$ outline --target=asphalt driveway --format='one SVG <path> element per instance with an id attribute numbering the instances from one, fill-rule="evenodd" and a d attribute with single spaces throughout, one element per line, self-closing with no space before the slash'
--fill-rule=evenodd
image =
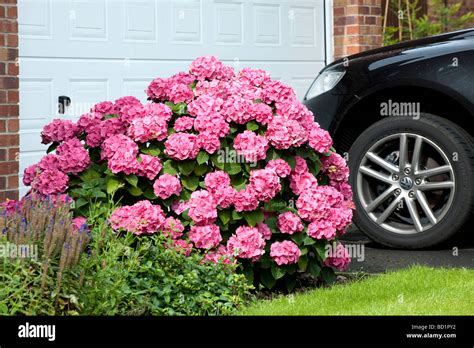
<path id="1" fill-rule="evenodd" d="M 354 272 L 359 271 L 370 273 L 380 273 L 389 270 L 395 270 L 405 268 L 415 264 L 424 265 L 432 267 L 459 267 L 474 268 L 474 237 L 470 241 L 462 242 L 460 246 L 452 245 L 426 250 L 395 250 L 382 247 L 373 243 L 358 230 L 354 226 L 344 237 L 344 244 L 355 244 L 354 250 L 358 250 L 357 258 L 353 258 L 348 271 Z"/>

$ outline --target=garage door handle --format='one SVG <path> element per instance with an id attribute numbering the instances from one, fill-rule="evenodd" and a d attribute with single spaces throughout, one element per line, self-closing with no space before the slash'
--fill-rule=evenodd
<path id="1" fill-rule="evenodd" d="M 59 96 L 58 99 L 58 113 L 60 114 L 64 114 L 67 107 L 71 104 L 71 100 L 70 97 L 66 96 Z"/>

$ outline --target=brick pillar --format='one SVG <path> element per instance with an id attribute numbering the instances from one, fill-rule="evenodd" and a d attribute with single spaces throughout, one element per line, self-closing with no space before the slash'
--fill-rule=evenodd
<path id="1" fill-rule="evenodd" d="M 6 199 L 18 199 L 18 178 L 19 164 L 18 160 L 19 146 L 19 78 L 18 55 L 18 35 L 17 4 L 17 0 L 0 0 L 0 203 Z"/>
<path id="2" fill-rule="evenodd" d="M 382 11 L 381 0 L 334 0 L 334 7 L 333 11 L 334 23 L 334 55 L 335 59 L 364 51 L 370 49 L 382 46 Z"/>

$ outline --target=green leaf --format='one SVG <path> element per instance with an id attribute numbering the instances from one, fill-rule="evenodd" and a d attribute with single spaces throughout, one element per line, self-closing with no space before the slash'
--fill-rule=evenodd
<path id="1" fill-rule="evenodd" d="M 272 217 L 268 217 L 265 222 L 272 231 L 274 234 L 277 230 L 277 217 L 275 216 L 270 216 Z"/>
<path id="2" fill-rule="evenodd" d="M 321 269 L 316 260 L 312 259 L 314 260 L 309 260 L 307 268 L 310 274 L 314 276 L 314 277 L 318 277 L 321 271 Z"/>
<path id="3" fill-rule="evenodd" d="M 222 210 L 218 211 L 218 216 L 221 222 L 225 225 L 227 225 L 229 222 L 231 218 L 231 214 L 229 210 Z"/>
<path id="4" fill-rule="evenodd" d="M 195 191 L 197 188 L 199 184 L 199 178 L 195 176 L 184 176 L 182 177 L 181 178 L 181 182 L 183 186 L 187 189 L 191 191 Z"/>
<path id="5" fill-rule="evenodd" d="M 316 243 L 316 241 L 312 238 L 308 236 L 304 236 L 306 237 L 303 240 L 303 244 L 306 245 L 312 245 Z"/>
<path id="6" fill-rule="evenodd" d="M 299 245 L 301 245 L 302 244 L 305 237 L 306 236 L 302 233 L 296 233 L 291 236 L 291 239 Z"/>
<path id="7" fill-rule="evenodd" d="M 178 173 L 173 164 L 173 162 L 172 160 L 168 160 L 164 162 L 163 167 L 163 173 L 171 175 L 175 175 Z"/>
<path id="8" fill-rule="evenodd" d="M 101 177 L 101 174 L 99 173 L 95 170 L 91 168 L 88 169 L 80 175 L 81 180 L 85 182 L 88 182 Z"/>
<path id="9" fill-rule="evenodd" d="M 54 142 L 48 147 L 47 152 L 48 154 L 55 150 L 59 144 L 58 142 Z"/>
<path id="10" fill-rule="evenodd" d="M 242 219 L 243 215 L 242 217 L 242 214 L 234 210 L 232 212 L 232 219 L 234 220 L 238 220 Z"/>
<path id="11" fill-rule="evenodd" d="M 254 121 L 251 121 L 246 124 L 247 131 L 248 130 L 255 131 L 259 129 L 259 125 Z"/>
<path id="12" fill-rule="evenodd" d="M 153 188 L 149 187 L 143 192 L 144 197 L 148 199 L 149 200 L 154 200 L 158 198 L 155 194 Z"/>
<path id="13" fill-rule="evenodd" d="M 321 271 L 321 275 L 324 282 L 328 284 L 332 284 L 336 281 L 336 277 L 335 273 L 333 269 L 329 267 L 324 267 Z"/>
<path id="14" fill-rule="evenodd" d="M 267 160 L 272 160 L 279 159 L 280 157 L 276 150 L 274 148 L 270 148 L 267 153 Z"/>
<path id="15" fill-rule="evenodd" d="M 276 281 L 272 274 L 271 275 L 271 271 L 267 269 L 264 269 L 260 274 L 260 278 L 261 282 L 266 288 L 271 289 L 273 288 L 276 283 Z"/>
<path id="16" fill-rule="evenodd" d="M 106 182 L 106 190 L 108 194 L 111 194 L 115 192 L 124 185 L 118 178 L 114 177 L 107 177 Z"/>
<path id="17" fill-rule="evenodd" d="M 300 257 L 298 261 L 298 267 L 301 272 L 305 272 L 307 268 L 308 264 L 308 259 L 306 255 L 304 255 Z"/>
<path id="18" fill-rule="evenodd" d="M 277 280 L 283 277 L 286 273 L 285 269 L 282 267 L 277 266 L 279 265 L 273 264 L 271 268 L 271 273 L 273 277 Z"/>
<path id="19" fill-rule="evenodd" d="M 296 277 L 292 276 L 291 277 L 287 277 L 285 280 L 285 284 L 288 291 L 292 291 L 295 288 L 296 284 Z"/>
<path id="20" fill-rule="evenodd" d="M 224 171 L 230 175 L 234 175 L 241 172 L 241 165 L 238 163 L 225 163 L 224 167 Z"/>
<path id="21" fill-rule="evenodd" d="M 207 152 L 201 150 L 198 154 L 197 159 L 198 164 L 200 165 L 205 163 L 209 160 L 209 156 Z"/>
<path id="22" fill-rule="evenodd" d="M 207 171 L 208 170 L 208 166 L 206 164 L 202 164 L 197 166 L 194 168 L 194 173 L 196 176 L 200 176 L 204 175 Z"/>
<path id="23" fill-rule="evenodd" d="M 264 207 L 265 211 L 270 212 L 279 212 L 284 211 L 287 207 L 287 205 L 285 201 L 281 200 L 270 200 L 269 202 L 265 203 Z"/>
<path id="24" fill-rule="evenodd" d="M 96 190 L 92 190 L 91 195 L 92 197 L 99 198 L 106 198 L 107 196 L 104 192 L 99 189 L 94 189 Z"/>
<path id="25" fill-rule="evenodd" d="M 318 255 L 323 262 L 326 258 L 326 244 L 318 243 L 314 246 L 314 247 Z"/>
<path id="26" fill-rule="evenodd" d="M 221 157 L 218 153 L 216 153 L 211 156 L 211 160 L 215 167 L 219 169 L 223 170 L 225 166 L 225 164 Z"/>
<path id="27" fill-rule="evenodd" d="M 143 192 L 140 188 L 136 187 L 130 187 L 126 189 L 128 190 L 127 191 L 133 196 L 140 196 L 144 193 Z"/>
<path id="28" fill-rule="evenodd" d="M 196 161 L 195 163 L 195 161 L 187 160 L 188 161 L 183 161 L 178 163 L 178 168 L 181 174 L 188 175 L 192 173 L 194 169 Z"/>
<path id="29" fill-rule="evenodd" d="M 249 266 L 246 267 L 244 266 L 242 271 L 246 278 L 249 283 L 252 284 L 254 280 L 254 274 L 253 269 Z"/>
<path id="30" fill-rule="evenodd" d="M 262 210 L 260 209 L 259 209 L 252 211 L 248 212 L 244 212 L 244 217 L 248 224 L 252 227 L 256 226 L 259 223 L 264 221 L 264 214 Z"/>
<path id="31" fill-rule="evenodd" d="M 284 157 L 284 160 L 290 165 L 291 169 L 294 169 L 296 165 L 296 161 L 294 156 L 290 155 Z"/>
<path id="32" fill-rule="evenodd" d="M 78 198 L 74 203 L 74 207 L 77 209 L 87 204 L 88 204 L 88 200 L 87 202 L 84 198 Z"/>
<path id="33" fill-rule="evenodd" d="M 129 182 L 128 183 L 134 187 L 137 187 L 138 181 L 138 177 L 136 175 L 132 174 L 130 175 L 124 176 L 125 181 Z"/>
<path id="34" fill-rule="evenodd" d="M 161 150 L 160 149 L 157 145 L 151 144 L 147 147 L 140 148 L 141 153 L 153 156 L 158 156 L 161 154 Z"/>

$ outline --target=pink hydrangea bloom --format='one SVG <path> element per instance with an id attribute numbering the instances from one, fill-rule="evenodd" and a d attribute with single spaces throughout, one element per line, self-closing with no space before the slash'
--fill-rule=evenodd
<path id="1" fill-rule="evenodd" d="M 271 229 L 269 228 L 267 224 L 263 223 L 258 223 L 256 227 L 261 234 L 265 240 L 267 240 L 271 239 L 272 233 Z"/>
<path id="2" fill-rule="evenodd" d="M 56 151 L 58 155 L 59 167 L 64 173 L 68 173 L 77 174 L 85 170 L 91 163 L 88 151 L 84 147 L 80 140 L 76 138 L 73 138 L 59 145 Z"/>
<path id="3" fill-rule="evenodd" d="M 103 121 L 97 124 L 92 125 L 88 130 L 86 138 L 86 143 L 91 147 L 96 147 L 102 144 L 102 142 L 111 137 L 115 135 L 122 134 L 126 132 L 126 128 L 121 119 L 117 118 L 112 118 Z"/>
<path id="4" fill-rule="evenodd" d="M 143 106 L 144 112 L 145 112 L 145 116 L 152 116 L 157 117 L 161 119 L 165 122 L 169 122 L 171 118 L 173 113 L 170 107 L 169 108 L 166 104 L 160 103 L 148 103 Z"/>
<path id="5" fill-rule="evenodd" d="M 138 155 L 138 147 L 136 143 L 130 138 L 124 135 L 120 134 L 106 139 L 102 145 L 101 158 L 104 159 L 110 159 L 117 153 L 129 153 L 135 157 Z"/>
<path id="6" fill-rule="evenodd" d="M 4 216 L 8 217 L 13 215 L 14 213 L 19 212 L 21 211 L 23 204 L 23 202 L 14 200 L 7 199 L 6 201 L 0 203 L 0 209 L 1 213 L 0 216 Z"/>
<path id="7" fill-rule="evenodd" d="M 348 207 L 341 207 L 337 208 L 332 208 L 331 212 L 328 219 L 332 224 L 336 230 L 341 231 L 345 230 L 351 223 L 353 214 L 352 209 Z"/>
<path id="8" fill-rule="evenodd" d="M 103 115 L 116 114 L 117 112 L 118 111 L 113 102 L 109 101 L 104 101 L 95 105 L 91 108 L 91 112 L 95 112 Z"/>
<path id="9" fill-rule="evenodd" d="M 220 141 L 218 136 L 214 134 L 206 132 L 202 132 L 204 133 L 199 133 L 198 138 L 198 143 L 199 147 L 203 149 L 205 151 L 210 154 L 212 154 L 219 150 L 221 145 Z"/>
<path id="10" fill-rule="evenodd" d="M 350 185 L 347 182 L 331 181 L 330 184 L 343 194 L 345 200 L 348 201 L 352 201 L 353 195 L 352 189 Z"/>
<path id="11" fill-rule="evenodd" d="M 224 245 L 219 245 L 216 249 L 210 250 L 205 253 L 204 257 L 204 261 L 207 261 L 215 263 L 230 264 L 236 263 L 236 261 L 233 257 L 233 256 L 229 254 L 227 249 Z"/>
<path id="12" fill-rule="evenodd" d="M 300 217 L 295 214 L 291 212 L 286 212 L 284 213 L 283 213 L 278 216 L 277 225 L 278 229 L 283 233 L 292 234 L 302 231 L 304 227 L 300 218 Z"/>
<path id="13" fill-rule="evenodd" d="M 102 121 L 103 117 L 100 113 L 90 112 L 92 113 L 87 113 L 80 116 L 79 120 L 77 121 L 77 125 L 79 129 L 80 132 L 84 131 L 86 132 L 90 132 L 91 128 L 98 125 Z"/>
<path id="14" fill-rule="evenodd" d="M 174 130 L 178 132 L 182 132 L 187 130 L 191 130 L 193 127 L 194 122 L 194 118 L 185 116 L 177 119 L 176 120 L 174 124 Z"/>
<path id="15" fill-rule="evenodd" d="M 309 189 L 301 193 L 296 203 L 299 216 L 306 221 L 313 221 L 319 219 L 326 219 L 331 212 L 331 208 L 337 208 L 342 206 L 343 198 L 342 194 L 332 187 L 328 186 L 317 186 L 317 187 Z"/>
<path id="16" fill-rule="evenodd" d="M 212 223 L 217 217 L 217 203 L 209 192 L 205 190 L 197 190 L 192 193 L 187 205 L 189 208 L 188 216 L 197 224 L 204 225 Z"/>
<path id="17" fill-rule="evenodd" d="M 291 241 L 283 241 L 281 242 L 275 242 L 271 245 L 270 250 L 270 256 L 275 262 L 278 266 L 285 265 L 294 264 L 298 262 L 301 252 L 297 245 Z"/>
<path id="18" fill-rule="evenodd" d="M 271 107 L 266 104 L 262 103 L 255 103 L 250 107 L 249 111 L 251 115 L 251 118 L 256 120 L 258 122 L 265 125 L 269 124 L 272 121 L 273 117 L 273 112 Z"/>
<path id="19" fill-rule="evenodd" d="M 210 173 L 206 174 L 204 181 L 207 189 L 210 192 L 214 192 L 218 190 L 223 187 L 227 187 L 231 185 L 230 177 L 226 172 L 218 170 Z"/>
<path id="20" fill-rule="evenodd" d="M 269 147 L 267 139 L 265 137 L 258 135 L 251 131 L 247 130 L 237 135 L 234 140 L 234 148 L 238 154 L 244 156 L 245 159 L 250 162 L 256 162 L 266 158 L 266 152 Z"/>
<path id="21" fill-rule="evenodd" d="M 68 184 L 69 179 L 67 175 L 62 172 L 58 170 L 45 170 L 35 177 L 31 185 L 33 190 L 40 193 L 44 195 L 52 195 L 65 192 Z"/>
<path id="22" fill-rule="evenodd" d="M 265 168 L 271 170 L 275 171 L 275 172 L 279 177 L 284 178 L 288 176 L 291 172 L 291 168 L 290 166 L 285 160 L 281 159 L 276 159 L 274 160 L 270 160 L 267 164 Z"/>
<path id="23" fill-rule="evenodd" d="M 190 255 L 192 251 L 193 247 L 193 245 L 181 239 L 175 239 L 177 240 L 173 240 L 169 243 L 168 243 L 164 245 L 168 248 L 172 248 L 177 251 L 180 252 L 184 253 L 186 257 Z"/>
<path id="24" fill-rule="evenodd" d="M 263 88 L 262 95 L 263 100 L 267 103 L 276 102 L 282 102 L 286 100 L 292 100 L 296 99 L 296 95 L 293 89 L 279 81 L 275 80 L 268 80 L 264 82 L 262 88 Z"/>
<path id="25" fill-rule="evenodd" d="M 133 119 L 130 123 L 130 127 L 128 128 L 127 135 L 135 141 L 143 143 L 147 142 L 150 140 L 156 140 L 160 141 L 164 140 L 167 136 L 168 128 L 166 121 L 162 118 L 158 116 L 145 116 L 141 118 L 137 118 Z"/>
<path id="26" fill-rule="evenodd" d="M 295 120 L 299 122 L 305 129 L 308 129 L 315 124 L 314 119 L 314 115 L 307 109 L 308 108 L 296 99 L 288 99 L 281 102 L 275 103 L 276 114 L 285 118 Z M 307 124 L 308 120 L 311 123 Z"/>
<path id="27" fill-rule="evenodd" d="M 188 85 L 195 81 L 195 77 L 192 75 L 188 73 L 182 72 L 178 72 L 177 74 L 173 75 L 170 77 L 168 79 L 169 82 L 175 84 L 184 84 Z"/>
<path id="28" fill-rule="evenodd" d="M 189 208 L 187 202 L 175 200 L 172 204 L 171 207 L 172 210 L 175 214 L 180 215 L 186 210 Z"/>
<path id="29" fill-rule="evenodd" d="M 290 188 L 293 192 L 295 195 L 299 195 L 306 190 L 317 186 L 318 182 L 316 178 L 313 174 L 309 172 L 304 172 L 306 173 L 300 174 L 292 173 L 290 176 Z"/>
<path id="30" fill-rule="evenodd" d="M 213 96 L 207 94 L 203 94 L 188 104 L 188 113 L 192 116 L 205 116 L 209 115 L 218 114 L 221 110 L 224 103 L 223 99 L 219 97 Z"/>
<path id="31" fill-rule="evenodd" d="M 203 56 L 198 58 L 197 58 L 191 63 L 190 68 L 190 73 L 194 75 L 198 80 L 204 80 L 206 79 L 211 80 L 220 76 L 223 65 L 215 56 Z"/>
<path id="32" fill-rule="evenodd" d="M 240 71 L 238 75 L 239 79 L 246 81 L 251 84 L 258 87 L 262 86 L 264 83 L 270 81 L 270 77 L 268 73 L 264 70 L 260 69 L 254 69 L 246 67 Z"/>
<path id="33" fill-rule="evenodd" d="M 114 106 L 116 110 L 120 113 L 121 109 L 126 106 L 131 105 L 141 105 L 141 104 L 140 100 L 133 96 L 124 96 L 115 100 Z"/>
<path id="34" fill-rule="evenodd" d="M 194 129 L 200 132 L 204 132 L 210 134 L 216 135 L 218 137 L 222 137 L 226 136 L 229 132 L 230 128 L 228 124 L 225 120 L 223 116 L 219 114 L 213 113 L 214 114 L 201 115 L 197 116 L 194 122 Z"/>
<path id="35" fill-rule="evenodd" d="M 200 226 L 192 226 L 189 233 L 188 237 L 194 244 L 198 248 L 205 249 L 209 249 L 215 247 L 220 243 L 222 239 L 218 225 L 212 224 L 208 225 Z"/>
<path id="36" fill-rule="evenodd" d="M 287 149 L 291 147 L 296 147 L 300 146 L 307 141 L 307 132 L 296 120 L 286 119 L 280 116 L 275 116 L 269 124 L 265 135 L 269 141 L 275 148 L 280 149 Z"/>
<path id="37" fill-rule="evenodd" d="M 336 235 L 336 229 L 331 221 L 324 219 L 315 220 L 309 224 L 307 230 L 307 234 L 311 237 L 319 240 L 323 239 L 330 240 L 334 239 Z"/>
<path id="38" fill-rule="evenodd" d="M 173 84 L 170 89 L 167 95 L 168 99 L 175 104 L 183 102 L 188 103 L 192 101 L 194 97 L 194 93 L 193 92 L 189 87 L 188 85 L 184 84 Z"/>
<path id="39" fill-rule="evenodd" d="M 234 207 L 237 212 L 248 211 L 253 211 L 258 207 L 259 203 L 256 192 L 252 188 L 247 186 L 246 188 L 242 190 L 235 193 L 234 198 Z"/>
<path id="40" fill-rule="evenodd" d="M 113 156 L 108 159 L 108 168 L 115 174 L 122 172 L 127 175 L 134 174 L 138 172 L 139 163 L 138 162 L 135 155 L 129 152 L 116 152 Z"/>
<path id="41" fill-rule="evenodd" d="M 146 177 L 150 180 L 153 180 L 158 174 L 162 168 L 161 162 L 159 158 L 151 155 L 140 154 L 139 159 L 136 164 L 134 173 L 139 176 Z"/>
<path id="42" fill-rule="evenodd" d="M 61 142 L 72 138 L 76 136 L 79 132 L 79 127 L 70 120 L 54 119 L 53 121 L 46 125 L 44 127 L 41 134 L 43 144 L 48 144 L 52 142 Z"/>
<path id="43" fill-rule="evenodd" d="M 131 104 L 123 106 L 120 111 L 120 120 L 125 124 L 129 124 L 132 120 L 137 119 L 144 117 L 147 113 L 145 107 L 141 103 L 139 104 Z"/>
<path id="44" fill-rule="evenodd" d="M 161 207 L 157 205 L 153 205 L 150 201 L 142 200 L 131 206 L 125 206 L 115 209 L 110 218 L 111 227 L 115 230 L 119 230 L 122 229 L 138 235 L 143 234 L 155 233 L 163 229 L 165 225 L 166 219 Z"/>
<path id="45" fill-rule="evenodd" d="M 227 99 L 230 94 L 229 87 L 229 83 L 225 81 L 217 80 L 205 81 L 207 80 L 202 80 L 197 83 L 194 93 L 196 96 L 200 96 L 207 95 L 216 99 L 219 98 L 224 100 Z M 193 102 L 188 105 L 188 113 L 189 111 L 189 107 Z"/>
<path id="46" fill-rule="evenodd" d="M 174 133 L 168 137 L 165 143 L 165 154 L 174 159 L 179 160 L 191 159 L 195 159 L 200 149 L 197 135 L 185 133 Z"/>
<path id="47" fill-rule="evenodd" d="M 265 248 L 265 241 L 262 235 L 257 228 L 254 228 L 246 226 L 241 226 L 236 229 L 235 233 L 229 239 L 227 244 L 227 248 L 231 253 L 239 258 L 250 259 L 255 262 L 265 253 L 264 246 Z"/>
<path id="48" fill-rule="evenodd" d="M 320 129 L 318 125 L 314 125 L 310 130 L 308 134 L 308 138 L 309 146 L 315 150 L 320 153 L 328 153 L 332 145 L 332 140 L 330 134 L 325 130 L 321 128 Z"/>
<path id="49" fill-rule="evenodd" d="M 347 181 L 349 176 L 349 170 L 347 166 L 346 162 L 343 157 L 338 154 L 333 152 L 328 156 L 322 156 L 321 160 L 322 164 L 322 169 L 329 177 L 331 181 L 341 182 L 342 181 Z"/>
<path id="50" fill-rule="evenodd" d="M 176 176 L 171 175 L 167 174 L 163 174 L 157 179 L 153 185 L 155 195 L 162 199 L 166 199 L 174 195 L 180 196 L 179 195 L 182 189 L 180 181 Z"/>
<path id="51" fill-rule="evenodd" d="M 328 256 L 324 262 L 324 265 L 329 267 L 333 267 L 339 270 L 339 271 L 343 271 L 346 270 L 351 261 L 351 259 L 349 253 L 345 247 L 344 247 L 339 241 L 329 257 Z"/>
<path id="52" fill-rule="evenodd" d="M 229 186 L 225 186 L 218 189 L 212 192 L 212 195 L 215 201 L 217 202 L 218 206 L 224 209 L 229 207 L 234 203 L 235 199 L 236 192 L 235 189 Z"/>
<path id="53" fill-rule="evenodd" d="M 308 172 L 308 167 L 307 163 L 305 159 L 299 156 L 295 156 L 295 167 L 293 171 L 298 174 L 302 174 Z"/>
<path id="54" fill-rule="evenodd" d="M 22 180 L 24 185 L 27 186 L 31 184 L 36 176 L 37 175 L 38 175 L 40 171 L 39 167 L 35 164 L 36 165 L 31 165 L 27 167 L 24 171 L 23 178 Z"/>
<path id="55" fill-rule="evenodd" d="M 265 169 L 251 171 L 250 176 L 248 188 L 253 190 L 258 200 L 265 202 L 267 202 L 274 197 L 281 189 L 280 179 L 276 173 L 273 170 Z"/>
<path id="56" fill-rule="evenodd" d="M 180 238 L 183 235 L 184 227 L 180 221 L 180 220 L 176 219 L 172 217 L 168 217 L 165 221 L 163 227 L 162 232 L 164 236 L 174 239 Z"/>
<path id="57" fill-rule="evenodd" d="M 88 228 L 87 220 L 84 216 L 80 216 L 73 219 L 72 218 L 72 223 L 73 231 L 76 232 L 83 232 L 87 230 Z"/>
<path id="58" fill-rule="evenodd" d="M 170 81 L 168 79 L 162 78 L 155 78 L 150 84 L 145 91 L 145 92 L 148 96 L 149 97 L 155 100 L 165 100 L 167 96 L 167 92 L 169 88 Z"/>
<path id="59" fill-rule="evenodd" d="M 232 121 L 239 124 L 244 124 L 252 120 L 256 116 L 251 111 L 253 107 L 253 103 L 252 101 L 236 95 L 231 95 L 225 102 L 222 108 L 221 113 L 225 117 L 228 122 Z"/>
<path id="60" fill-rule="evenodd" d="M 39 171 L 52 170 L 58 170 L 63 171 L 60 167 L 59 157 L 58 155 L 53 153 L 50 153 L 45 156 L 36 164 L 37 168 L 41 170 Z"/>

